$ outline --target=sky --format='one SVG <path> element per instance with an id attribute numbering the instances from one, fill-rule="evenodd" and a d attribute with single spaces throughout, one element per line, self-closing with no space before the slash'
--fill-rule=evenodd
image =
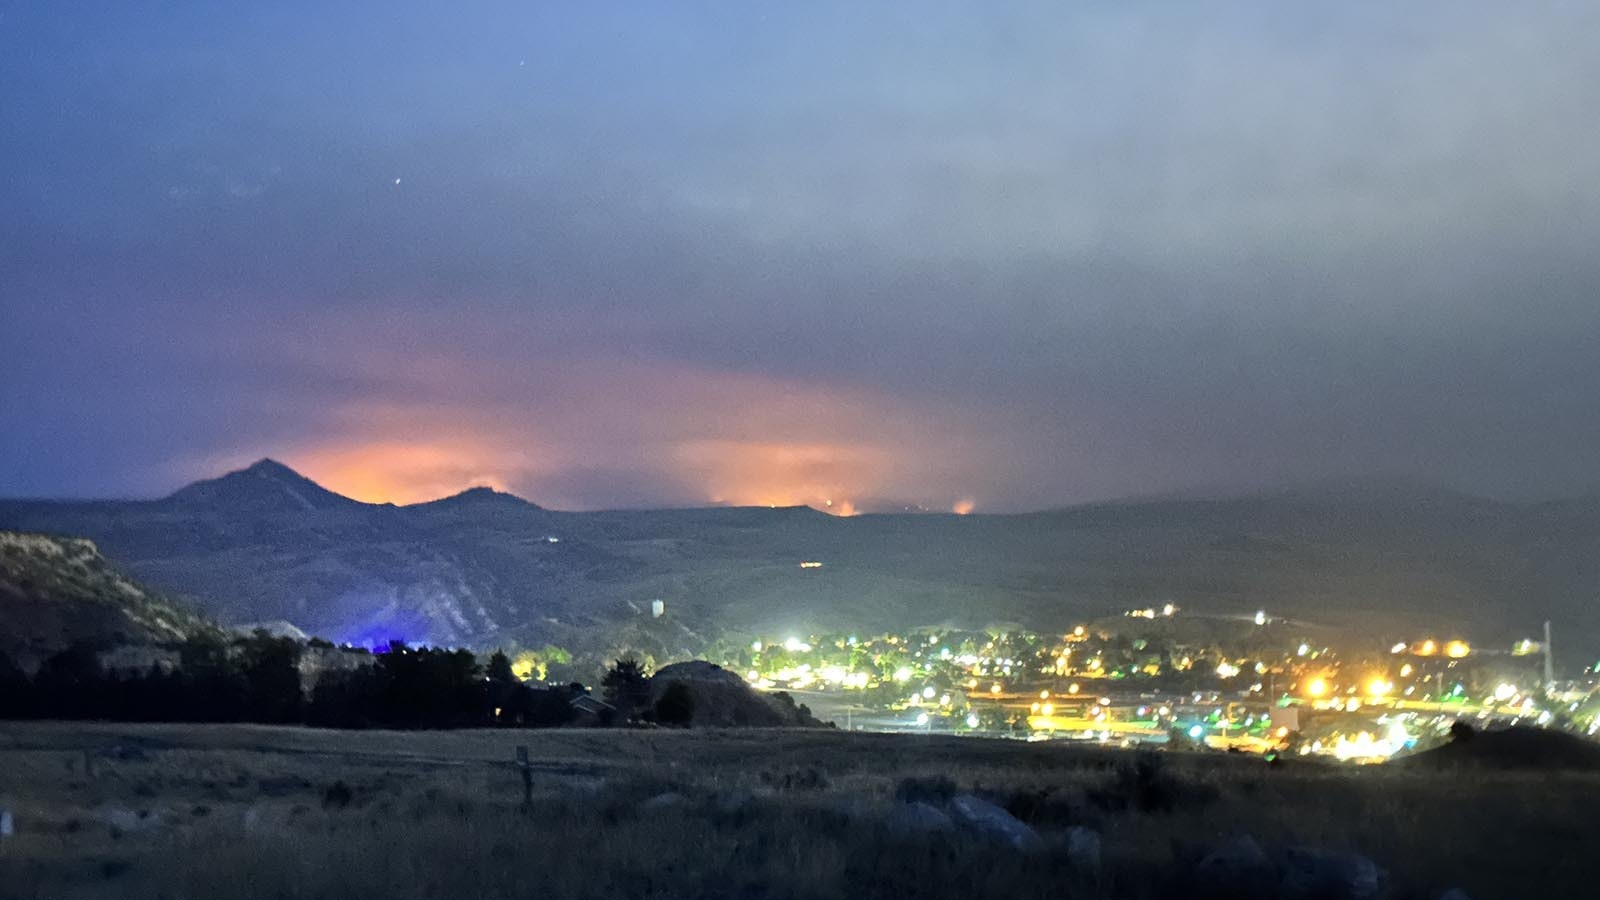
<path id="1" fill-rule="evenodd" d="M 1331 478 L 1402 477 L 1505 498 L 1557 497 L 1600 488 L 1600 4 L 1583 2 L 1047 3 L 147 3 L 0 0 L 0 496 L 154 496 L 268 455 L 358 499 L 407 503 L 486 483 L 556 508 L 805 503 L 842 513 L 897 507 L 1004 512 L 1174 491 L 1242 491 Z"/>

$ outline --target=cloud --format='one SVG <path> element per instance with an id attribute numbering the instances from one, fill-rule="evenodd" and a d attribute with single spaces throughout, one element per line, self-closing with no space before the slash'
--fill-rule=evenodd
<path id="1" fill-rule="evenodd" d="M 456 15 L 404 3 L 377 21 L 353 9 L 263 8 L 237 29 L 174 7 L 158 14 L 28 8 L 0 39 L 0 81 L 18 86 L 0 121 L 12 139 L 0 152 L 1 373 L 0 492 L 146 494 L 270 452 L 368 497 L 416 498 L 489 479 L 556 506 L 843 500 L 1012 509 L 1137 493 L 1378 473 L 1419 475 L 1480 492 L 1532 497 L 1590 489 L 1600 424 L 1587 387 L 1600 382 L 1600 267 L 1592 256 L 1600 220 L 1600 12 L 1582 5 L 1511 9 L 1483 2 L 1299 9 L 1274 4 L 1008 7 L 740 9 L 713 17 L 682 10 L 500 7 Z"/>

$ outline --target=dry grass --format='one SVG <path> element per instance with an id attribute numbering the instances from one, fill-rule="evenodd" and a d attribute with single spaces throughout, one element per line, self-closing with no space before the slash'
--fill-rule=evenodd
<path id="1" fill-rule="evenodd" d="M 591 898 L 703 897 L 745 900 L 841 897 L 995 898 L 1154 897 L 1182 894 L 1192 852 L 1237 833 L 1252 833 L 1264 844 L 1306 843 L 1363 851 L 1392 872 L 1398 896 L 1431 897 L 1445 887 L 1462 886 L 1474 897 L 1588 897 L 1598 863 L 1588 856 L 1600 779 L 1580 774 L 1469 776 L 1413 771 L 1288 766 L 1272 769 L 1235 757 L 1171 755 L 1161 767 L 1169 811 L 1124 809 L 1120 775 L 1131 756 L 1070 746 L 823 732 L 650 732 L 565 730 L 530 732 L 351 733 L 248 726 L 147 726 L 29 723 L 0 725 L 0 801 L 15 810 L 20 832 L 0 846 L 0 894 L 7 897 L 334 898 Z M 957 838 L 894 839 L 878 821 L 906 779 L 940 779 L 991 794 L 1034 823 L 1047 840 L 1045 852 L 1026 857 Z M 1090 824 L 1104 834 L 1107 863 L 1099 879 L 1072 869 L 1057 843 L 1069 824 Z M 529 745 L 536 773 L 534 806 L 521 811 L 521 780 L 510 761 L 516 743 Z M 350 787 L 350 804 L 324 809 L 324 795 L 338 781 Z M 681 806 L 650 810 L 644 801 L 669 789 L 686 798 Z M 94 778 L 84 774 L 85 750 L 94 756 Z"/>

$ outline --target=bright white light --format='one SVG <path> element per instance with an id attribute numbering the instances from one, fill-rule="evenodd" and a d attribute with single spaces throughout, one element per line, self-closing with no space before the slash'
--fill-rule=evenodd
<path id="1" fill-rule="evenodd" d="M 1220 678 L 1227 679 L 1237 676 L 1241 671 L 1239 667 L 1227 662 L 1222 662 L 1216 668 L 1216 673 Z"/>
<path id="2" fill-rule="evenodd" d="M 1517 687 L 1507 683 L 1502 683 L 1496 686 L 1493 696 L 1496 701 L 1504 703 L 1512 698 L 1517 692 Z"/>
<path id="3" fill-rule="evenodd" d="M 1258 610 L 1255 614 L 1254 619 L 1254 623 L 1259 626 L 1266 624 L 1267 616 L 1263 610 Z"/>
<path id="4" fill-rule="evenodd" d="M 1198 740 L 1204 735 L 1204 727 L 1198 724 L 1194 724 L 1188 730 L 1188 734 L 1191 739 Z"/>
<path id="5" fill-rule="evenodd" d="M 1306 643 L 1301 643 L 1297 649 L 1297 656 L 1305 657 L 1310 651 L 1310 646 Z"/>
<path id="6" fill-rule="evenodd" d="M 790 652 L 809 652 L 812 648 L 810 644 L 800 641 L 798 638 L 790 637 L 785 640 L 783 647 Z"/>
<path id="7" fill-rule="evenodd" d="M 930 699 L 934 697 L 936 692 L 932 686 L 925 686 L 922 691 L 921 694 L 924 699 Z"/>
<path id="8" fill-rule="evenodd" d="M 980 723 L 980 719 L 978 715 L 974 713 L 967 715 L 965 722 L 969 728 L 978 728 Z"/>
<path id="9" fill-rule="evenodd" d="M 918 726 L 925 726 L 929 723 L 930 719 L 929 715 L 925 712 L 920 712 L 915 721 Z"/>
<path id="10" fill-rule="evenodd" d="M 907 667 L 900 667 L 895 672 L 893 676 L 894 680 L 898 682 L 904 682 L 909 681 L 912 675 L 912 670 Z"/>

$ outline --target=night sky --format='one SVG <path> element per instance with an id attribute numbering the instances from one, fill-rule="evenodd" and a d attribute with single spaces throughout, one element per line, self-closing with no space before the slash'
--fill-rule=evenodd
<path id="1" fill-rule="evenodd" d="M 487 483 L 562 509 L 738 502 L 1011 511 L 1144 493 L 1230 490 L 1366 476 L 1419 478 L 1479 494 L 1527 499 L 1584 492 L 1600 484 L 1600 3 L 1493 2 L 1142 4 L 147 3 L 0 2 L 0 495 L 150 496 L 268 455 L 359 499 L 407 502 Z"/>

